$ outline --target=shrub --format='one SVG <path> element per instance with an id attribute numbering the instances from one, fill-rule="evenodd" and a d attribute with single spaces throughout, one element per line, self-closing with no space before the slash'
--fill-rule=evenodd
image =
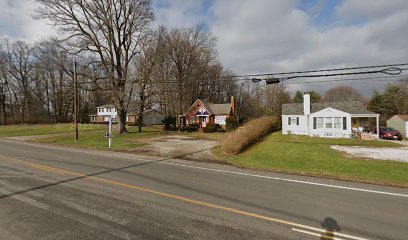
<path id="1" fill-rule="evenodd" d="M 194 132 L 198 130 L 198 127 L 194 126 L 189 126 L 184 129 L 188 132 Z"/>
<path id="2" fill-rule="evenodd" d="M 223 141 L 221 145 L 224 153 L 232 155 L 237 154 L 244 150 L 246 148 L 257 142 L 261 139 L 266 135 L 270 133 L 279 129 L 278 120 L 276 117 L 263 117 L 249 121 L 240 128 L 234 131 L 229 133 Z"/>
<path id="3" fill-rule="evenodd" d="M 226 132 L 225 128 L 224 130 L 220 125 L 218 125 L 216 131 L 217 132 L 221 132 L 222 133 Z"/>
<path id="4" fill-rule="evenodd" d="M 227 130 L 232 130 L 236 129 L 239 125 L 237 119 L 234 117 L 229 117 L 227 118 L 226 119 L 226 126 Z"/>
<path id="5" fill-rule="evenodd" d="M 169 130 L 171 127 L 174 128 L 176 127 L 176 121 L 177 121 L 176 117 L 172 117 L 168 116 L 169 117 L 165 117 L 162 121 L 162 122 L 164 125 L 164 130 Z"/>
<path id="6" fill-rule="evenodd" d="M 212 123 L 208 123 L 210 124 L 207 124 L 207 126 L 203 128 L 203 132 L 206 133 L 212 133 L 216 132 L 219 126 L 219 124 Z"/>

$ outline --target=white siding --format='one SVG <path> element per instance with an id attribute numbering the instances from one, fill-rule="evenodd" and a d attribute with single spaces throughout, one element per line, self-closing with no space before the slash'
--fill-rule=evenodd
<path id="1" fill-rule="evenodd" d="M 405 123 L 405 138 L 408 138 L 408 121 L 406 122 Z"/>
<path id="2" fill-rule="evenodd" d="M 117 114 L 116 109 L 114 107 L 108 108 L 104 107 L 106 108 L 97 108 L 97 114 L 99 115 L 106 116 L 110 116 L 115 117 Z"/>
<path id="3" fill-rule="evenodd" d="M 309 115 L 309 136 L 330 137 L 335 137 L 339 138 L 344 137 L 346 138 L 351 136 L 351 118 L 350 114 L 334 109 L 330 108 L 326 108 L 318 112 L 312 113 L 314 114 Z M 314 118 L 318 118 L 323 117 L 323 127 L 314 129 Z M 341 119 L 341 124 L 340 128 L 335 128 L 334 124 L 336 117 Z M 343 120 L 344 116 L 346 119 L 346 130 L 343 129 Z M 331 128 L 327 127 L 331 124 L 326 124 L 326 120 L 330 120 L 329 119 L 333 122 Z"/>
<path id="4" fill-rule="evenodd" d="M 285 134 L 291 134 L 304 135 L 308 135 L 308 121 L 306 116 L 302 115 L 282 115 L 282 133 Z M 295 124 L 297 123 L 289 125 L 288 118 L 299 118 L 299 125 Z"/>

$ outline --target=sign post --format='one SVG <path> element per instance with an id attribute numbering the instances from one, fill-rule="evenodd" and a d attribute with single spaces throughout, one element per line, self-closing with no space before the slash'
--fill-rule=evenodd
<path id="1" fill-rule="evenodd" d="M 109 117 L 109 131 L 108 135 L 109 147 L 110 148 L 112 144 L 112 117 Z"/>

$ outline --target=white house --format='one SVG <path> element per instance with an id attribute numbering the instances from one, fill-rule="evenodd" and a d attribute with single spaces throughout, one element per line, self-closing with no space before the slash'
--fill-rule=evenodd
<path id="1" fill-rule="evenodd" d="M 97 107 L 96 108 L 96 114 L 93 114 L 89 115 L 90 121 L 92 123 L 105 123 L 109 122 L 109 118 L 112 118 L 112 121 L 115 122 L 118 120 L 117 117 L 118 114 L 116 109 L 114 105 L 112 104 L 107 104 L 109 105 L 105 105 Z M 130 113 L 126 115 L 126 121 L 127 123 L 131 123 L 135 122 L 136 118 L 136 114 Z"/>
<path id="2" fill-rule="evenodd" d="M 89 115 L 90 121 L 92 123 L 105 123 L 109 122 L 109 118 L 112 118 L 113 123 L 118 121 L 118 114 L 116 109 L 114 105 L 112 104 L 107 104 L 109 105 L 105 105 L 97 107 L 96 108 L 96 114 L 93 114 Z M 158 125 L 162 124 L 162 119 L 164 118 L 163 114 L 162 114 L 156 110 L 148 110 L 144 112 L 144 125 L 147 126 L 154 125 Z M 137 120 L 137 114 L 135 113 L 130 113 L 126 114 L 126 123 L 131 124 L 136 124 Z"/>
<path id="3" fill-rule="evenodd" d="M 407 138 L 408 136 L 408 115 L 394 115 L 393 117 L 388 120 L 387 121 L 387 127 L 391 127 L 399 131 Z"/>
<path id="4" fill-rule="evenodd" d="M 356 133 L 359 134 L 365 129 L 369 129 L 373 132 L 376 132 L 376 136 L 378 139 L 379 127 L 379 114 L 374 113 L 366 109 L 361 103 L 356 101 L 346 102 L 310 103 L 310 94 L 304 93 L 304 103 L 284 104 L 282 108 L 282 134 L 292 134 L 325 137 L 348 138 Z"/>

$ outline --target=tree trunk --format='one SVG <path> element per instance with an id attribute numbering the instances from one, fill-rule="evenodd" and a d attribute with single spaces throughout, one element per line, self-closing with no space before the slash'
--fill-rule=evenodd
<path id="1" fill-rule="evenodd" d="M 122 108 L 120 108 L 119 110 L 118 108 L 118 112 L 119 120 L 118 118 L 119 122 L 118 120 L 119 126 L 119 134 L 126 133 L 128 132 L 126 128 L 126 116 L 127 112 Z"/>
<path id="2" fill-rule="evenodd" d="M 6 114 L 7 116 L 6 111 L 6 102 L 5 95 L 2 89 L 1 101 L 2 99 L 2 103 L 3 119 L 3 125 L 7 125 Z"/>

